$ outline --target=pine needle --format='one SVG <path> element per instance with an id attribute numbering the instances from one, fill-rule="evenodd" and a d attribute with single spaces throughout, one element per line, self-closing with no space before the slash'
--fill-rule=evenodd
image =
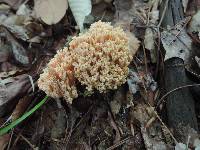
<path id="1" fill-rule="evenodd" d="M 6 133 L 10 130 L 12 129 L 19 124 L 24 120 L 31 115 L 43 105 L 46 101 L 48 97 L 49 96 L 45 96 L 40 102 L 29 111 L 25 113 L 19 118 L 7 125 L 7 126 L 0 128 L 0 136 L 5 134 Z"/>

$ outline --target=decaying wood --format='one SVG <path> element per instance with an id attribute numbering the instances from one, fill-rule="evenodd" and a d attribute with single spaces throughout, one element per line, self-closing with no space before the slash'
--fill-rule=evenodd
<path id="1" fill-rule="evenodd" d="M 186 139 L 184 133 L 181 133 L 181 128 L 187 125 L 188 125 L 196 130 L 198 130 L 197 124 L 197 120 L 195 114 L 194 101 L 190 92 L 188 88 L 183 88 L 179 90 L 176 90 L 178 91 L 172 93 L 167 97 L 166 102 L 168 121 L 169 126 L 173 129 L 174 133 L 174 136 L 180 141 L 185 142 L 184 140 Z M 167 92 L 168 92 L 178 87 L 189 84 L 190 82 L 187 77 L 185 71 L 184 62 L 182 59 L 178 58 L 171 58 L 166 61 L 165 62 L 165 88 Z M 162 24 L 166 29 L 167 25 L 173 26 L 183 19 L 184 18 L 182 5 L 181 0 L 169 0 L 167 4 L 163 1 L 163 6 L 168 5 Z"/>
<path id="2" fill-rule="evenodd" d="M 195 114 L 194 101 L 190 92 L 188 88 L 184 88 L 172 93 L 168 96 L 166 105 L 167 107 L 168 120 L 169 126 L 170 126 L 174 129 L 175 137 L 182 140 L 186 138 L 182 137 L 183 133 L 178 132 L 181 131 L 181 126 L 185 127 L 183 126 L 189 125 L 196 130 L 197 130 L 197 122 Z M 171 58 L 165 62 L 165 71 L 166 69 L 165 75 L 165 79 L 166 91 L 170 91 L 178 87 L 180 87 L 189 84 L 189 81 L 185 73 L 184 63 L 182 59 L 178 58 Z M 172 66 L 176 64 L 179 64 L 179 66 Z"/>

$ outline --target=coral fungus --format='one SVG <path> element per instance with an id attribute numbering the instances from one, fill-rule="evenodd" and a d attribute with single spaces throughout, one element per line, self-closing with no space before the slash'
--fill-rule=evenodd
<path id="1" fill-rule="evenodd" d="M 40 75 L 40 77 L 38 81 L 38 85 L 40 89 L 44 90 L 46 94 L 55 98 L 58 98 L 63 97 L 70 103 L 72 103 L 72 100 L 78 96 L 77 91 L 75 84 L 75 79 L 73 73 L 72 59 L 71 54 L 68 50 L 68 48 L 64 48 L 63 50 L 58 51 L 58 52 L 50 62 L 48 63 L 47 68 L 44 69 L 44 73 Z"/>
<path id="2" fill-rule="evenodd" d="M 73 51 L 74 55 L 73 54 L 74 62 L 73 64 L 74 68 L 75 76 L 81 84 L 86 85 L 87 90 L 92 91 L 94 88 L 101 92 L 105 92 L 108 89 L 115 89 L 122 84 L 125 83 L 128 72 L 128 66 L 132 58 L 129 49 L 129 42 L 125 32 L 119 27 L 114 28 L 110 23 L 106 23 L 99 21 L 93 24 L 92 24 L 88 32 L 77 37 L 74 37 L 72 41 L 70 42 L 69 47 L 70 51 Z"/>
<path id="3" fill-rule="evenodd" d="M 119 27 L 114 27 L 109 24 L 111 23 L 106 23 L 99 21 L 91 25 L 90 29 L 85 33 L 73 38 L 73 39 L 69 44 L 69 49 L 65 48 L 57 53 L 48 65 L 43 74 L 41 74 L 38 84 L 39 87 L 47 93 L 45 94 L 55 97 L 65 97 L 70 104 L 74 98 L 78 96 L 76 88 L 76 81 L 80 83 L 85 86 L 88 91 L 92 91 L 95 89 L 100 92 L 104 92 L 109 89 L 115 89 L 119 86 L 125 83 L 128 72 L 128 65 L 130 64 L 132 57 L 132 53 L 130 50 L 130 42 L 128 37 L 126 33 Z M 135 49 L 138 48 L 139 42 L 134 36 L 134 39 L 136 44 Z"/>

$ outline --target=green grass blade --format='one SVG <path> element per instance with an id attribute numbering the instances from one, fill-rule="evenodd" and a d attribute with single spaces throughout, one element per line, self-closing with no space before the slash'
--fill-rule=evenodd
<path id="1" fill-rule="evenodd" d="M 45 96 L 42 100 L 43 101 L 41 101 L 29 111 L 27 112 L 19 118 L 12 122 L 8 125 L 2 128 L 0 128 L 0 136 L 6 133 L 20 123 L 32 114 L 44 104 L 48 97 L 49 96 Z"/>

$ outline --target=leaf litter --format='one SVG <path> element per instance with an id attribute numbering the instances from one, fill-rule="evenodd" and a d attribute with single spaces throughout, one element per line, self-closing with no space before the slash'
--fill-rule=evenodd
<path id="1" fill-rule="evenodd" d="M 7 147 L 25 149 L 31 148 L 48 149 L 116 149 L 146 149 L 150 150 L 157 149 L 170 149 L 199 148 L 199 136 L 197 132 L 192 129 L 186 129 L 185 136 L 190 138 L 183 141 L 178 141 L 174 138 L 173 133 L 166 125 L 164 114 L 160 114 L 155 108 L 161 88 L 161 84 L 155 77 L 156 63 L 160 63 L 157 57 L 157 51 L 159 47 L 159 39 L 166 52 L 164 59 L 166 60 L 176 56 L 186 60 L 191 50 L 194 40 L 189 38 L 188 34 L 183 29 L 187 28 L 191 35 L 199 37 L 198 22 L 198 12 L 193 17 L 191 21 L 183 21 L 175 26 L 167 29 L 161 29 L 161 36 L 159 37 L 158 28 L 161 24 L 159 18 L 162 17 L 159 9 L 161 5 L 161 0 L 144 1 L 136 0 L 98 0 L 94 1 L 70 0 L 64 0 L 54 1 L 50 0 L 20 1 L 8 1 L 0 0 L 0 94 L 0 112 L 1 126 L 5 123 L 16 119 L 20 117 L 34 106 L 38 101 L 44 97 L 44 93 L 37 88 L 37 79 L 49 60 L 54 56 L 57 50 L 62 49 L 65 43 L 69 43 L 70 36 L 78 35 L 80 29 L 83 33 L 87 26 L 99 20 L 112 22 L 113 25 L 122 27 L 126 32 L 129 39 L 129 47 L 134 58 L 129 68 L 129 75 L 126 84 L 113 91 L 109 91 L 101 94 L 97 92 L 86 94 L 81 88 L 80 93 L 81 96 L 74 100 L 72 105 L 67 104 L 63 99 L 49 100 L 37 111 L 29 118 L 12 130 L 14 131 L 0 137 L 0 144 L 3 149 Z M 186 14 L 191 10 L 191 6 L 188 1 L 184 0 L 182 4 Z M 194 58 L 199 65 L 199 56 L 195 55 Z M 29 76 L 33 77 L 30 82 Z M 183 44 L 187 42 L 187 47 Z"/>

